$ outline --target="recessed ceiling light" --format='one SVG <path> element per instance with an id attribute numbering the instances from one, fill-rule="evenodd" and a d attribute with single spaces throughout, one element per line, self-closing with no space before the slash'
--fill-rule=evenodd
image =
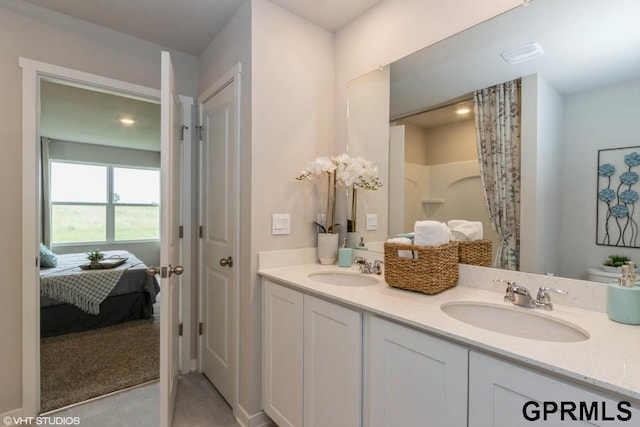
<path id="1" fill-rule="evenodd" d="M 507 62 L 511 64 L 514 64 L 523 62 L 528 61 L 541 56 L 544 54 L 544 50 L 540 44 L 534 42 L 515 48 L 505 51 L 501 53 L 502 58 Z"/>
<path id="2" fill-rule="evenodd" d="M 135 122 L 136 121 L 130 118 L 121 118 L 120 121 L 122 124 L 127 125 L 129 126 L 134 124 Z"/>
<path id="3" fill-rule="evenodd" d="M 459 115 L 464 115 L 470 113 L 471 110 L 469 108 L 463 107 L 462 108 L 458 108 L 455 112 Z"/>

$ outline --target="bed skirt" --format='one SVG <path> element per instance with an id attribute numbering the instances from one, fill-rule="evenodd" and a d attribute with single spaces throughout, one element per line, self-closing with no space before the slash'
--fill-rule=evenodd
<path id="1" fill-rule="evenodd" d="M 100 311 L 98 315 L 89 314 L 70 304 L 61 304 L 40 308 L 40 322 L 41 338 L 82 331 L 104 327 L 127 321 L 150 318 L 154 312 L 150 294 L 145 292 L 133 293 L 108 297 L 100 304 Z"/>

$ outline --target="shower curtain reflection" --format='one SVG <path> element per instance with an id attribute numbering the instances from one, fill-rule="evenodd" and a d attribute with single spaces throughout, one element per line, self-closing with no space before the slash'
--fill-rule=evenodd
<path id="1" fill-rule="evenodd" d="M 520 205 L 520 111 L 519 80 L 514 80 L 474 92 L 474 108 L 480 171 L 487 206 L 491 223 L 501 240 L 494 262 L 495 267 L 519 271 L 520 238 L 519 233 Z"/>

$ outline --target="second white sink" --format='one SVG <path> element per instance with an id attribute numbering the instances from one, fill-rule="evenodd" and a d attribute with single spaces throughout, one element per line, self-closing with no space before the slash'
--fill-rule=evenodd
<path id="1" fill-rule="evenodd" d="M 328 272 L 324 271 L 322 272 L 317 272 L 309 274 L 308 277 L 313 280 L 322 283 L 334 285 L 359 287 L 375 285 L 380 282 L 372 276 L 359 273 L 343 272 L 336 271 Z"/>
<path id="2" fill-rule="evenodd" d="M 577 342 L 586 340 L 590 337 L 587 332 L 577 326 L 539 313 L 531 309 L 476 302 L 453 302 L 441 304 L 441 310 L 448 315 L 456 319 L 471 325 L 484 329 L 512 336 L 544 341 L 563 342 Z"/>

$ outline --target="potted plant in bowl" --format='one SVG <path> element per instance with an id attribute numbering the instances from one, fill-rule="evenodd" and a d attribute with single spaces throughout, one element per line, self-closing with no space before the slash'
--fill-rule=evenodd
<path id="1" fill-rule="evenodd" d="M 87 257 L 87 258 L 90 262 L 92 268 L 99 267 L 101 267 L 100 261 L 104 259 L 105 257 L 104 253 L 98 249 L 94 249 L 96 250 L 91 250 L 86 253 Z"/>
<path id="2" fill-rule="evenodd" d="M 610 255 L 608 259 L 604 261 L 601 267 L 604 271 L 616 273 L 621 273 L 621 267 L 631 260 L 626 256 L 614 255 Z"/>

